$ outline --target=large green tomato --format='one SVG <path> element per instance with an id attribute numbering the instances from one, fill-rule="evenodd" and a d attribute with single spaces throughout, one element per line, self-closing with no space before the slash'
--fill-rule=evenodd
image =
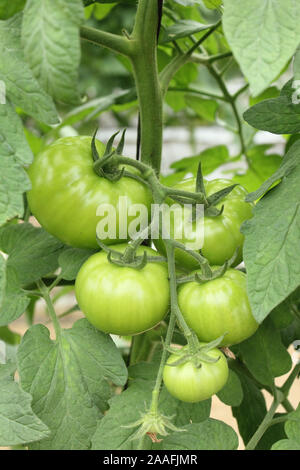
<path id="1" fill-rule="evenodd" d="M 201 362 L 201 367 L 197 368 L 191 361 L 175 366 L 168 365 L 177 361 L 179 356 L 173 353 L 168 359 L 163 371 L 163 377 L 164 383 L 171 395 L 182 401 L 193 403 L 208 399 L 222 389 L 226 384 L 228 377 L 228 368 L 227 361 L 223 353 L 219 349 L 215 348 L 206 353 L 209 356 L 214 359 L 218 359 L 217 362 Z M 184 346 L 183 350 L 187 349 Z"/>
<path id="2" fill-rule="evenodd" d="M 93 160 L 91 150 L 91 138 L 86 136 L 71 137 L 61 138 L 40 153 L 35 159 L 28 171 L 33 188 L 28 192 L 28 201 L 33 214 L 44 228 L 50 233 L 67 244 L 77 247 L 86 248 L 97 248 L 96 233 L 97 224 L 107 216 L 107 214 L 96 215 L 100 204 L 109 204 L 116 210 L 116 236 L 103 241 L 108 244 L 117 243 L 121 240 L 127 240 L 128 236 L 119 236 L 119 219 L 128 226 L 135 219 L 136 215 L 128 216 L 126 211 L 121 208 L 121 197 L 127 198 L 128 208 L 133 204 L 141 204 L 147 208 L 149 215 L 151 204 L 151 194 L 146 185 L 127 177 L 122 177 L 119 181 L 111 182 L 95 173 L 93 169 Z M 106 147 L 100 142 L 96 141 L 97 150 L 101 157 Z M 132 171 L 127 167 L 127 171 Z"/>
<path id="3" fill-rule="evenodd" d="M 246 275 L 242 272 L 235 269 L 228 269 L 223 276 L 214 280 L 201 284 L 194 282 L 189 282 L 181 286 L 178 293 L 178 302 L 182 313 L 189 327 L 193 329 L 201 341 L 208 342 L 212 341 L 225 334 L 221 346 L 227 346 L 239 343 L 251 336 L 258 329 L 258 324 L 253 317 L 247 294 L 246 285 Z"/>
<path id="4" fill-rule="evenodd" d="M 80 269 L 76 280 L 75 289 L 77 301 L 81 309 L 89 321 L 98 329 L 107 333 L 122 335 L 134 335 L 150 329 L 162 321 L 168 311 L 169 303 L 169 287 L 167 265 L 163 262 L 148 262 L 144 268 L 138 270 L 131 267 L 121 267 L 109 262 L 106 253 L 102 251 L 91 256 Z M 157 252 L 147 247 L 141 246 L 136 253 L 141 256 L 145 251 L 151 256 L 157 256 Z M 123 252 L 127 244 L 117 245 L 113 249 Z"/>
<path id="5" fill-rule="evenodd" d="M 218 265 L 222 265 L 233 256 L 239 246 L 239 253 L 235 265 L 239 264 L 242 259 L 242 249 L 244 237 L 240 231 L 241 224 L 252 216 L 252 205 L 244 201 L 248 191 L 238 184 L 216 207 L 219 209 L 224 205 L 224 209 L 222 214 L 216 217 L 204 216 L 204 233 L 203 244 L 201 251 L 211 264 Z M 187 253 L 179 249 L 175 249 L 176 262 L 180 265 L 190 270 L 198 267 L 196 260 Z M 225 179 L 218 179 L 210 181 L 205 181 L 205 189 L 208 196 L 225 188 L 232 185 L 232 181 Z M 196 180 L 194 177 L 182 181 L 173 187 L 178 189 L 190 192 L 195 192 Z M 174 224 L 177 230 L 181 228 L 179 222 L 171 215 L 171 221 L 170 230 L 171 236 L 186 245 L 189 240 L 185 235 L 179 238 L 173 235 L 175 234 Z M 155 245 L 159 251 L 165 254 L 165 250 L 162 240 L 154 240 Z M 186 221 L 182 218 L 182 224 L 186 224 Z M 195 231 L 195 222 L 191 225 Z M 185 233 L 183 231 L 178 233 Z"/>

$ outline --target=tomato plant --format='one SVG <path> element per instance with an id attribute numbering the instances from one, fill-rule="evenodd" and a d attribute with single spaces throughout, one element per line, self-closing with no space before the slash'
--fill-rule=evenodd
<path id="1" fill-rule="evenodd" d="M 176 453 L 206 450 L 273 450 L 300 449 L 299 421 L 300 261 L 299 239 L 300 123 L 299 88 L 300 66 L 300 3 L 290 0 L 66 0 L 1 0 L 0 15 L 0 448 L 35 450 L 110 450 L 109 457 L 102 455 L 103 463 L 125 463 L 113 451 L 146 451 L 150 458 L 159 451 Z M 226 407 L 231 407 L 232 417 L 229 421 Z M 219 398 L 217 420 L 215 395 Z"/>

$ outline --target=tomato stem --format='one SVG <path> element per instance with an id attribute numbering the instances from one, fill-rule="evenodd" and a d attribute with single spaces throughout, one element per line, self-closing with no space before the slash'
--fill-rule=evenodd
<path id="1" fill-rule="evenodd" d="M 134 28 L 132 34 L 132 41 L 134 45 L 134 51 L 130 58 L 132 63 L 138 98 L 140 110 L 141 142 L 141 161 L 145 162 L 152 166 L 158 174 L 160 170 L 162 149 L 163 123 L 163 98 L 158 76 L 157 53 L 157 33 L 159 21 L 159 6 L 157 0 L 139 0 Z"/>
<path id="2" fill-rule="evenodd" d="M 56 339 L 60 337 L 61 335 L 61 326 L 56 315 L 50 295 L 50 291 L 42 281 L 41 280 L 37 282 L 39 289 L 46 303 L 48 311 L 54 327 L 56 335 Z"/>

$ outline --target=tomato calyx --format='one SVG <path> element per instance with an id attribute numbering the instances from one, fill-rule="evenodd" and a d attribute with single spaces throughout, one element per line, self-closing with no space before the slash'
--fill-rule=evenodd
<path id="1" fill-rule="evenodd" d="M 213 217 L 217 217 L 223 214 L 224 209 L 224 205 L 219 209 L 215 206 L 220 202 L 227 196 L 228 196 L 233 189 L 238 185 L 236 184 L 231 185 L 207 197 L 204 181 L 202 170 L 201 162 L 199 162 L 196 179 L 195 192 L 198 193 L 202 193 L 203 195 L 204 212 L 206 216 Z M 199 216 L 196 210 L 193 210 L 192 215 L 192 222 L 196 221 Z"/>
<path id="2" fill-rule="evenodd" d="M 109 263 L 116 265 L 120 267 L 129 267 L 137 270 L 141 270 L 146 266 L 148 262 L 162 262 L 167 260 L 164 257 L 160 256 L 149 256 L 146 251 L 143 254 L 143 256 L 136 255 L 136 251 L 142 240 L 137 240 L 129 243 L 124 253 L 117 251 L 106 245 L 96 236 L 98 244 L 102 250 L 107 253 L 107 259 Z"/>
<path id="3" fill-rule="evenodd" d="M 167 430 L 174 432 L 181 432 L 186 430 L 179 428 L 172 423 L 173 416 L 168 417 L 163 415 L 157 410 L 153 410 L 149 409 L 145 414 L 141 413 L 141 418 L 135 422 L 131 423 L 132 424 L 121 426 L 127 428 L 133 428 L 138 427 L 137 431 L 133 435 L 130 440 L 138 440 L 142 438 L 145 434 L 149 435 L 150 439 L 154 442 L 158 442 L 156 435 L 165 436 L 169 434 Z"/>
<path id="4" fill-rule="evenodd" d="M 208 354 L 210 350 L 217 348 L 221 343 L 226 335 L 223 335 L 212 342 L 204 344 L 198 343 L 198 347 L 196 349 L 191 347 L 189 344 L 180 349 L 172 347 L 166 349 L 171 353 L 179 357 L 177 360 L 171 363 L 167 363 L 166 366 L 171 367 L 176 367 L 188 363 L 192 363 L 197 368 L 201 368 L 203 363 L 216 363 L 220 359 L 221 355 L 217 358 L 212 357 Z"/>
<path id="5" fill-rule="evenodd" d="M 115 137 L 120 133 L 118 132 L 112 135 L 108 141 L 106 146 L 105 151 L 102 157 L 100 157 L 96 147 L 96 136 L 97 132 L 96 130 L 93 136 L 91 145 L 92 155 L 94 162 L 93 168 L 96 174 L 107 179 L 112 182 L 115 182 L 120 180 L 124 174 L 126 168 L 122 168 L 120 171 L 118 164 L 114 160 L 114 155 L 122 155 L 125 139 L 125 134 L 126 130 L 124 130 L 120 141 L 117 147 L 117 149 L 113 149 L 113 144 Z"/>
<path id="6" fill-rule="evenodd" d="M 216 269 L 205 272 L 205 271 L 200 272 L 195 272 L 194 274 L 177 278 L 177 286 L 188 282 L 197 282 L 198 284 L 202 284 L 222 277 L 225 273 L 235 262 L 238 256 L 239 250 L 238 246 L 232 257 L 228 260 L 220 267 Z"/>

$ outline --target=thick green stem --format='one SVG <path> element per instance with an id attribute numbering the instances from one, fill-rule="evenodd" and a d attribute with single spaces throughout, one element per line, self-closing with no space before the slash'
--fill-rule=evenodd
<path id="1" fill-rule="evenodd" d="M 134 52 L 131 56 L 140 110 L 141 140 L 141 161 L 147 163 L 152 166 L 158 174 L 160 170 L 162 147 L 163 119 L 163 100 L 158 77 L 157 54 L 158 3 L 157 0 L 140 0 L 138 6 L 135 24 L 132 35 L 132 42 L 134 45 Z"/>
<path id="2" fill-rule="evenodd" d="M 107 32 L 83 26 L 80 30 L 81 39 L 85 40 L 99 46 L 102 46 L 108 48 L 117 53 L 129 56 L 132 52 L 132 42 L 128 38 Z"/>

